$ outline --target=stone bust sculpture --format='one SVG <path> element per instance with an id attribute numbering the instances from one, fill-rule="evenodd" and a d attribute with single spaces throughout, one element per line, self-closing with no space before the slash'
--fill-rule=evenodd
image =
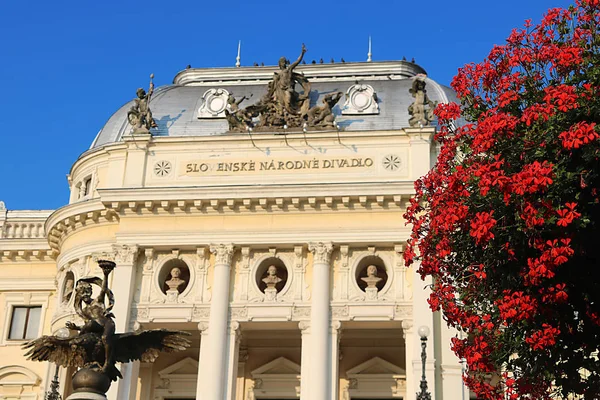
<path id="1" fill-rule="evenodd" d="M 186 283 L 186 281 L 180 278 L 181 273 L 181 269 L 177 267 L 173 267 L 170 273 L 171 277 L 172 278 L 165 282 L 169 288 L 169 291 L 179 291 L 179 287 L 184 284 Z"/>
<path id="2" fill-rule="evenodd" d="M 274 289 L 277 283 L 281 282 L 282 280 L 281 278 L 277 276 L 277 267 L 274 265 L 272 265 L 268 267 L 267 272 L 267 276 L 261 280 L 267 285 L 267 289 Z"/>
<path id="3" fill-rule="evenodd" d="M 361 277 L 361 280 L 367 283 L 367 288 L 376 288 L 377 283 L 381 281 L 383 279 L 378 277 L 377 276 L 377 268 L 375 265 L 371 265 L 367 267 L 367 276 L 365 277 Z"/>

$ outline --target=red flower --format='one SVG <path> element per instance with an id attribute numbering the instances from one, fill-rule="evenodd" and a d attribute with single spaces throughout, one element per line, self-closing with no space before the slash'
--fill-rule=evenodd
<path id="1" fill-rule="evenodd" d="M 584 145 L 596 140 L 600 137 L 595 129 L 596 123 L 579 122 L 574 125 L 567 131 L 560 133 L 559 138 L 562 139 L 562 146 L 567 149 L 577 149 Z"/>
<path id="2" fill-rule="evenodd" d="M 497 221 L 491 217 L 495 211 L 488 212 L 478 212 L 473 219 L 471 223 L 471 228 L 470 235 L 475 238 L 477 244 L 481 244 L 485 243 L 494 238 L 494 234 L 490 231 L 495 226 Z"/>

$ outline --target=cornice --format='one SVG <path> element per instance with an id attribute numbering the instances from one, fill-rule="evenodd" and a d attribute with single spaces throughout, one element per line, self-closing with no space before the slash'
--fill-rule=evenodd
<path id="1" fill-rule="evenodd" d="M 51 262 L 54 263 L 54 259 L 58 253 L 54 250 L 49 248 L 45 249 L 25 249 L 16 247 L 15 249 L 0 249 L 0 263 L 6 262 L 15 263 L 47 262 Z M 49 247 L 46 241 L 46 246 Z M 0 289 L 2 286 L 0 283 Z"/>
<path id="2" fill-rule="evenodd" d="M 210 204 L 214 200 L 221 200 L 229 207 L 231 200 L 246 205 L 245 200 L 258 200 L 262 198 L 277 199 L 289 199 L 293 204 L 297 204 L 294 198 L 306 200 L 313 198 L 337 198 L 342 199 L 342 203 L 357 202 L 367 202 L 370 197 L 377 203 L 377 196 L 407 196 L 412 196 L 414 192 L 414 184 L 410 181 L 382 181 L 378 182 L 346 182 L 322 184 L 259 184 L 177 187 L 116 188 L 112 189 L 98 189 L 102 202 L 105 206 L 113 208 L 113 203 L 138 202 L 175 202 L 170 206 L 179 206 L 178 202 L 200 201 Z M 153 205 L 162 207 L 162 204 L 156 204 Z M 332 203 L 329 199 L 325 203 Z M 316 202 L 310 200 L 311 205 Z M 399 202 L 400 198 L 393 199 Z"/>
<path id="3" fill-rule="evenodd" d="M 112 210 L 107 210 L 99 199 L 92 200 L 70 204 L 55 211 L 48 219 L 45 226 L 48 242 L 56 257 L 61 244 L 65 237 L 76 230 L 86 226 L 103 223 L 117 223 L 119 216 Z"/>
<path id="4" fill-rule="evenodd" d="M 158 233 L 116 233 L 116 239 L 119 243 L 130 244 L 137 244 L 142 247 L 172 246 L 187 247 L 193 248 L 203 244 L 218 243 L 233 243 L 237 246 L 272 245 L 285 245 L 291 248 L 299 243 L 322 242 L 332 242 L 336 244 L 349 243 L 356 245 L 390 245 L 407 240 L 410 234 L 410 228 L 402 227 L 390 229 L 345 229 L 295 230 L 291 231 L 287 230 L 263 232 L 251 231 L 240 231 L 230 232 L 216 231 L 194 232 L 163 231 Z"/>
<path id="5" fill-rule="evenodd" d="M 304 196 L 300 195 L 289 197 L 278 196 L 274 197 L 266 196 L 238 198 L 215 196 L 210 198 L 170 200 L 125 200 L 105 201 L 104 204 L 107 210 L 113 212 L 121 217 L 128 216 L 166 215 L 183 214 L 264 213 L 315 212 L 351 211 L 356 212 L 364 211 L 403 210 L 411 195 L 361 195 L 345 196 L 341 195 L 333 196 L 324 195 L 314 196 Z"/>
<path id="6" fill-rule="evenodd" d="M 405 181 L 390 181 L 371 183 L 358 182 L 338 183 L 323 185 L 282 184 L 266 185 L 190 187 L 129 188 L 107 189 L 98 189 L 101 198 L 68 205 L 54 212 L 46 222 L 47 239 L 52 256 L 56 257 L 65 238 L 76 230 L 93 225 L 108 223 L 118 223 L 121 217 L 140 216 L 175 215 L 236 214 L 307 212 L 345 212 L 400 211 L 405 208 L 413 192 L 413 184 Z M 397 236 L 386 235 L 384 241 L 397 240 Z M 167 235 L 164 233 L 160 235 L 164 240 Z M 314 241 L 319 239 L 309 236 Z"/>

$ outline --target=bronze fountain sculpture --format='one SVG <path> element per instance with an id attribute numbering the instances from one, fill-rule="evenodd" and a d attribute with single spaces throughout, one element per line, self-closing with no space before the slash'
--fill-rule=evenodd
<path id="1" fill-rule="evenodd" d="M 24 344 L 23 348 L 28 350 L 25 357 L 34 361 L 49 361 L 63 367 L 75 367 L 80 369 L 73 376 L 72 384 L 75 393 L 94 393 L 103 397 L 113 381 L 123 377 L 114 364 L 140 360 L 144 362 L 153 362 L 161 352 L 175 352 L 187 349 L 191 343 L 185 336 L 190 336 L 188 332 L 160 329 L 122 333 L 115 333 L 114 316 L 112 312 L 115 302 L 113 293 L 108 286 L 108 277 L 115 267 L 115 263 L 111 261 L 99 260 L 98 263 L 104 274 L 104 279 L 93 277 L 79 279 L 76 286 L 74 304 L 75 310 L 84 323 L 81 327 L 67 321 L 66 328 L 77 332 L 76 336 L 65 338 L 54 336 L 44 336 Z M 96 299 L 92 297 L 92 285 L 100 286 L 100 292 Z"/>

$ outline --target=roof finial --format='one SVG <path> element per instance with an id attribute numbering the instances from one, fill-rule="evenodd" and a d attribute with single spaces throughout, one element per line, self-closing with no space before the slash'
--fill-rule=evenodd
<path id="1" fill-rule="evenodd" d="M 241 40 L 239 40 L 238 44 L 238 48 L 236 60 L 235 67 L 240 67 L 241 65 Z"/>
<path id="2" fill-rule="evenodd" d="M 367 57 L 368 55 L 367 62 L 371 62 L 372 60 L 372 49 L 371 36 L 369 36 L 369 41 L 368 52 Z"/>

